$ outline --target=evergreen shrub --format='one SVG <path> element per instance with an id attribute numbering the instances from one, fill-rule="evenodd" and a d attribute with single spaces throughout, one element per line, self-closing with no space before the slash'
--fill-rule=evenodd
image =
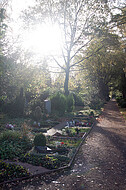
<path id="1" fill-rule="evenodd" d="M 68 112 L 72 112 L 73 111 L 75 102 L 74 99 L 73 95 L 69 94 L 66 98 L 67 106 L 67 110 Z"/>
<path id="2" fill-rule="evenodd" d="M 65 112 L 67 108 L 66 103 L 66 99 L 65 95 L 58 92 L 59 93 L 57 93 L 51 97 L 51 103 L 52 111 L 55 112 L 60 113 L 58 114 L 63 115 Z"/>
<path id="3" fill-rule="evenodd" d="M 41 133 L 42 134 L 37 134 L 34 139 L 34 145 L 37 146 L 46 146 L 46 139 L 45 135 Z"/>
<path id="4" fill-rule="evenodd" d="M 75 103 L 75 106 L 84 106 L 84 102 L 82 98 L 79 94 L 73 94 L 74 99 Z"/>

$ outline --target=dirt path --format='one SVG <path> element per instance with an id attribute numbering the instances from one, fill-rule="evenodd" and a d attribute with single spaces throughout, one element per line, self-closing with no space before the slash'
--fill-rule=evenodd
<path id="1" fill-rule="evenodd" d="M 105 107 L 102 117 L 89 135 L 85 144 L 83 144 L 75 160 L 75 163 L 72 169 L 69 171 L 62 172 L 57 174 L 57 173 L 43 177 L 30 180 L 32 181 L 27 181 L 11 186 L 5 186 L 4 189 L 23 190 L 40 190 L 38 189 L 47 190 L 126 190 L 126 124 L 119 112 L 116 104 L 114 101 L 110 101 Z"/>

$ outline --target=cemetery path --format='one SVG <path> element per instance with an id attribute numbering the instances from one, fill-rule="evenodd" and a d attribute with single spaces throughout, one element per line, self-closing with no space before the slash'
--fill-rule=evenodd
<path id="1" fill-rule="evenodd" d="M 126 190 L 126 123 L 119 112 L 116 102 L 112 101 L 105 105 L 105 108 L 101 117 L 89 135 L 86 141 L 82 146 L 76 158 L 73 166 L 71 170 L 53 174 L 30 180 L 12 186 L 7 186 L 3 189 L 24 190 L 33 190 L 37 189 L 48 190 Z"/>
<path id="2" fill-rule="evenodd" d="M 43 133 L 46 135 L 50 135 L 51 136 L 55 134 L 56 132 L 60 132 L 62 128 L 64 128 L 67 124 L 67 122 L 65 121 L 63 122 L 48 130 L 47 133 Z"/>

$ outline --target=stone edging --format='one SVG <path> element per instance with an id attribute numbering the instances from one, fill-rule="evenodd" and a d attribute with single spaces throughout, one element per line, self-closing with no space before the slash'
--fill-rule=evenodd
<path id="1" fill-rule="evenodd" d="M 79 150 L 83 143 L 86 139 L 87 137 L 90 133 L 96 123 L 97 122 L 94 122 L 91 127 L 91 128 L 88 133 L 84 133 L 83 138 L 82 136 L 82 141 L 81 142 L 77 148 L 76 151 L 73 156 L 71 160 L 67 166 L 61 167 L 57 169 L 50 170 L 42 173 L 32 175 L 20 178 L 18 178 L 11 180 L 0 183 L 0 185 L 3 185 L 9 183 L 20 181 L 29 179 L 34 177 L 38 177 L 43 175 L 48 174 L 55 172 L 57 172 L 63 170 L 70 169 L 72 166 L 76 156 Z"/>

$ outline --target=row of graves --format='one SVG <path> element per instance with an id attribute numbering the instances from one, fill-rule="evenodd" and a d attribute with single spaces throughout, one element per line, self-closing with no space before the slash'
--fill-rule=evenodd
<path id="1" fill-rule="evenodd" d="M 85 134 L 89 132 L 95 119 L 94 119 L 93 115 L 88 116 L 84 115 L 81 113 L 77 114 L 72 120 L 61 123 L 55 126 L 54 128 L 50 129 L 52 133 L 52 134 L 49 135 L 48 132 L 43 134 L 46 136 L 46 146 L 42 147 L 43 146 L 36 146 L 31 153 L 32 154 L 37 154 L 42 156 L 46 156 L 46 158 L 53 158 L 55 164 L 50 167 L 49 169 L 55 169 L 61 167 L 67 166 L 74 155 L 78 147 L 82 141 Z M 46 168 L 48 168 L 47 165 Z"/>
<path id="2" fill-rule="evenodd" d="M 69 166 L 76 154 L 78 149 L 83 141 L 84 138 L 89 131 L 90 131 L 95 120 L 93 113 L 88 116 L 80 112 L 70 120 L 66 119 L 68 120 L 62 122 L 58 121 L 54 121 L 53 119 L 49 119 L 44 121 L 43 120 L 39 122 L 34 121 L 31 125 L 31 123 L 23 125 L 23 129 L 22 127 L 15 124 L 6 124 L 5 129 L 5 134 L 1 137 L 0 160 L 0 166 L 4 172 L 0 176 L 0 183 L 5 181 L 12 180 L 16 178 L 25 177 L 32 175 L 33 174 L 21 167 L 20 168 L 16 165 L 13 165 L 13 171 L 12 168 L 12 163 L 9 161 L 20 163 L 24 163 L 34 165 L 32 166 L 38 166 L 43 167 L 47 170 L 51 171 L 56 169 L 60 169 Z M 37 169 L 35 172 L 37 172 L 38 168 Z M 5 160 L 7 160 L 7 164 Z"/>
<path id="3" fill-rule="evenodd" d="M 78 112 L 80 113 L 70 120 L 65 121 L 60 123 L 59 121 L 48 120 L 43 123 L 40 123 L 34 122 L 28 135 L 31 139 L 31 145 L 27 147 L 30 149 L 26 152 L 22 149 L 23 154 L 16 154 L 16 159 L 19 161 L 31 164 L 38 166 L 42 166 L 48 169 L 55 169 L 68 165 L 70 161 L 74 155 L 78 147 L 82 141 L 84 136 L 89 132 L 95 120 L 93 113 L 88 116 L 83 114 L 84 113 Z M 13 128 L 12 129 L 13 131 L 17 130 L 11 125 L 6 125 L 7 129 Z M 37 138 L 37 140 L 35 143 L 35 138 Z"/>

